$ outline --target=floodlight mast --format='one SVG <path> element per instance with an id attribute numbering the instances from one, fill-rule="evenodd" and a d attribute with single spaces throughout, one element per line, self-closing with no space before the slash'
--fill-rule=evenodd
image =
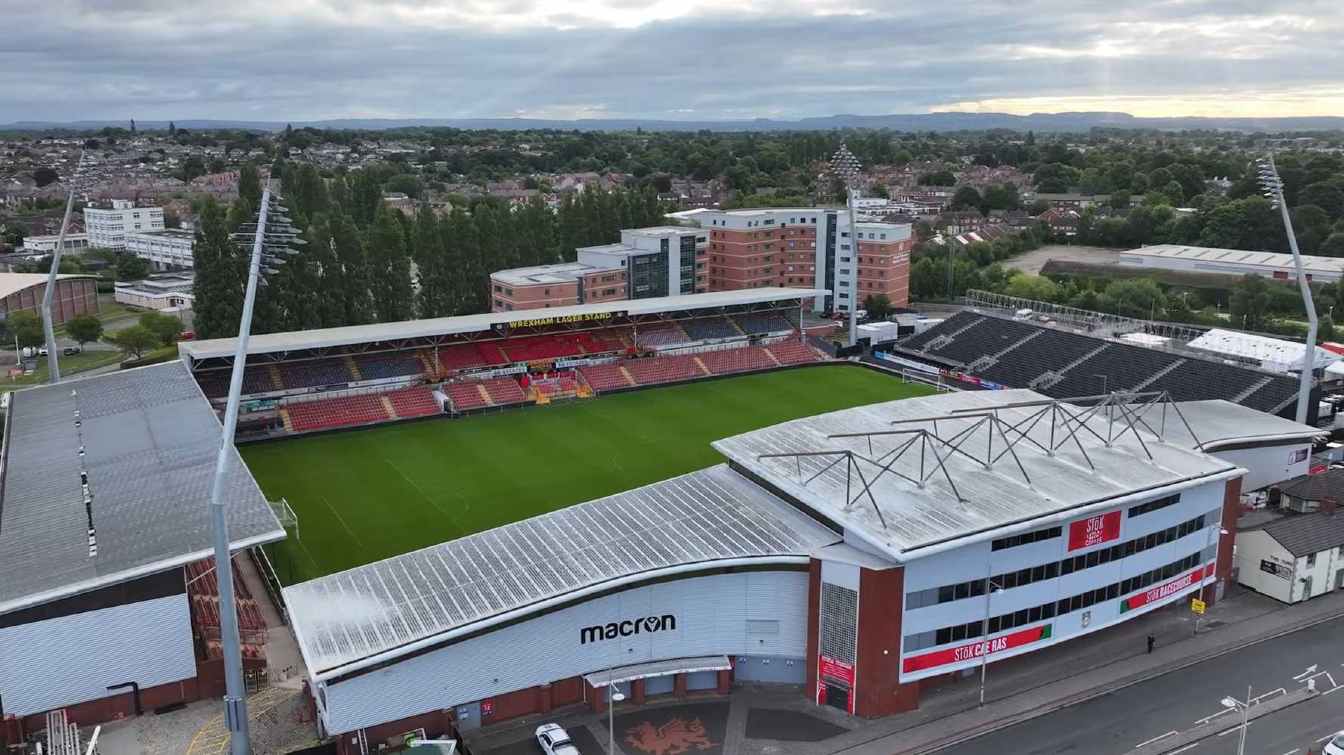
<path id="1" fill-rule="evenodd" d="M 59 267 L 76 191 L 76 179 L 84 170 L 85 152 L 81 151 L 75 172 L 69 181 L 66 205 L 55 248 L 52 254 L 51 264 L 43 297 L 42 310 L 43 329 L 49 372 L 48 381 L 53 384 L 60 382 L 58 354 L 55 341 L 52 309 L 59 271 Z"/>
<path id="2" fill-rule="evenodd" d="M 214 551 L 220 596 L 221 638 L 226 678 L 225 721 L 230 737 L 230 754 L 249 755 L 250 742 L 236 606 L 233 594 L 233 582 L 228 530 L 223 493 L 224 479 L 234 452 L 233 446 L 256 292 L 263 272 L 275 272 L 273 265 L 284 264 L 283 257 L 298 253 L 289 245 L 302 243 L 278 202 L 273 206 L 269 178 L 261 198 L 252 249 L 219 451 L 210 496 L 210 509 L 213 527 Z M 267 217 L 272 212 L 277 216 L 274 220 Z"/>
<path id="3" fill-rule="evenodd" d="M 842 143 L 830 161 L 831 171 L 845 184 L 850 238 L 853 245 L 850 256 L 852 267 L 852 287 L 849 292 L 850 297 L 848 317 L 848 346 L 852 347 L 857 343 L 858 273 L 858 233 L 856 215 L 856 201 L 859 195 L 862 167 L 856 156 Z M 838 290 L 835 295 L 838 300 Z"/>
<path id="4" fill-rule="evenodd" d="M 1296 421 L 1305 425 L 1309 414 L 1310 398 L 1315 362 L 1318 322 L 1310 286 L 1304 271 L 1302 259 L 1283 192 L 1282 184 L 1272 154 L 1257 162 L 1257 170 L 1263 194 L 1280 211 L 1293 258 L 1296 276 L 1305 312 L 1308 319 L 1308 330 L 1300 369 Z"/>

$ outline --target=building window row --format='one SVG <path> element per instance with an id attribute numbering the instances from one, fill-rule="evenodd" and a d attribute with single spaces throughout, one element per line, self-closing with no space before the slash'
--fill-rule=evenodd
<path id="1" fill-rule="evenodd" d="M 1062 527 L 1056 526 L 992 540 L 991 551 L 997 551 L 1037 542 L 1048 540 L 1058 537 L 1062 534 Z"/>
<path id="2" fill-rule="evenodd" d="M 981 637 L 985 630 L 992 634 L 1084 609 L 1105 601 L 1115 599 L 1173 577 L 1198 565 L 1204 553 L 1202 549 L 1182 559 L 1133 577 L 1062 599 L 988 618 L 908 635 L 904 639 L 904 652 L 908 653 L 954 642 Z"/>
<path id="3" fill-rule="evenodd" d="M 990 581 L 996 589 L 1008 589 L 1058 577 L 1121 559 L 1179 539 L 1204 529 L 1206 515 L 1201 515 L 1183 523 L 1122 543 L 1058 561 L 991 576 Z M 906 595 L 906 609 L 910 610 L 983 595 L 985 591 L 985 579 L 978 579 L 911 592 Z M 1031 536 L 1056 530 L 1054 537 L 1059 535 L 1059 527 L 1023 534 Z"/>
<path id="4" fill-rule="evenodd" d="M 1176 494 L 1146 502 L 1129 508 L 1127 517 L 1132 518 L 1168 507 L 1177 504 L 1181 499 L 1180 494 Z"/>

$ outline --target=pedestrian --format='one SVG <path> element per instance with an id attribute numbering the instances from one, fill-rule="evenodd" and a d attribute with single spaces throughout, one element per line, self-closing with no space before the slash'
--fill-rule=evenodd
<path id="1" fill-rule="evenodd" d="M 1152 653 L 1155 645 L 1155 637 L 1151 634 L 1147 636 L 1147 653 L 1150 654 Z"/>

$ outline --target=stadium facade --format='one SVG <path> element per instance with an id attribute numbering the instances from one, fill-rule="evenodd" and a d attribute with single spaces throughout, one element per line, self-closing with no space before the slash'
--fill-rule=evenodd
<path id="1" fill-rule="evenodd" d="M 193 601 L 186 568 L 212 554 L 206 499 L 221 438 L 220 425 L 185 364 L 175 362 L 7 394 L 5 405 L 0 497 L 0 744 L 21 742 L 23 732 L 43 728 L 45 712 L 64 708 L 71 721 L 83 724 L 109 720 L 152 708 L 224 694 L 222 661 L 210 654 L 199 631 L 200 602 Z M 236 452 L 225 482 L 233 548 L 243 549 L 284 538 L 285 532 Z"/>
<path id="2" fill-rule="evenodd" d="M 1248 472 L 1281 480 L 1296 473 L 1285 461 L 1309 451 L 1315 429 L 1221 401 L 1173 403 L 1159 393 L 1076 406 L 1023 390 L 955 393 L 882 403 L 789 422 L 717 441 L 726 464 L 296 585 L 283 590 L 322 724 L 345 752 L 422 727 L 429 733 L 460 731 L 581 702 L 602 711 L 607 684 L 616 684 L 636 705 L 653 695 L 728 689 L 737 682 L 799 683 L 813 700 L 861 716 L 881 716 L 917 708 L 923 685 L 1089 634 L 1198 594 L 1215 602 L 1228 578 L 1242 481 Z"/>

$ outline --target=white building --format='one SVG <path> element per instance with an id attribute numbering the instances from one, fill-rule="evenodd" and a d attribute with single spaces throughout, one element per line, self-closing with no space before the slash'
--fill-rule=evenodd
<path id="1" fill-rule="evenodd" d="M 175 314 L 193 309 L 194 299 L 193 291 L 194 276 L 190 271 L 157 275 L 144 280 L 129 282 L 116 282 L 114 290 L 114 301 L 120 304 L 141 309 L 155 310 L 169 314 Z"/>
<path id="2" fill-rule="evenodd" d="M 19 247 L 20 252 L 39 252 L 50 253 L 55 251 L 59 240 L 59 235 L 41 235 L 25 237 Z M 90 246 L 88 234 L 84 233 L 77 233 L 73 234 L 67 233 L 63 245 L 64 251 L 82 250 Z"/>
<path id="3" fill-rule="evenodd" d="M 126 234 L 138 231 L 155 231 L 165 229 L 163 208 L 157 207 L 137 207 L 132 200 L 111 200 L 110 207 L 99 207 L 91 206 L 84 208 L 85 225 L 91 247 L 118 249 L 126 249 Z"/>
<path id="4" fill-rule="evenodd" d="M 1325 593 L 1344 589 L 1344 514 L 1337 513 L 1338 497 L 1344 494 L 1344 470 L 1332 470 L 1319 474 L 1302 476 L 1284 483 L 1280 488 L 1281 499 L 1278 507 L 1251 512 L 1241 519 L 1237 539 L 1238 583 L 1286 603 L 1300 602 Z"/>
<path id="5" fill-rule="evenodd" d="M 178 268 L 192 268 L 194 264 L 193 250 L 194 244 L 194 233 L 179 229 L 163 229 L 152 231 L 133 231 L 125 234 L 125 250 L 152 263 L 159 270 Z"/>
<path id="6" fill-rule="evenodd" d="M 1214 328 L 1186 344 L 1190 348 L 1210 352 L 1223 357 L 1231 357 L 1239 361 L 1248 362 L 1267 370 L 1286 373 L 1297 373 L 1300 369 L 1305 347 L 1302 343 L 1242 332 Z M 1314 347 L 1314 369 L 1323 369 L 1339 361 L 1342 356 L 1320 347 Z"/>
<path id="7" fill-rule="evenodd" d="M 630 286 L 627 298 L 644 298 L 706 292 L 707 288 L 705 253 L 707 237 L 704 230 L 690 227 L 659 226 L 621 230 L 621 241 L 617 243 L 577 248 L 577 258 L 579 262 L 599 268 L 625 268 Z"/>
<path id="8" fill-rule="evenodd" d="M 1239 276 L 1249 274 L 1285 281 L 1296 280 L 1294 262 L 1290 254 L 1166 244 L 1161 244 L 1120 252 L 1119 264 L 1123 266 L 1183 271 L 1189 271 Z M 1302 255 L 1302 263 L 1308 280 L 1318 282 L 1335 282 L 1344 277 L 1344 258 Z"/>

